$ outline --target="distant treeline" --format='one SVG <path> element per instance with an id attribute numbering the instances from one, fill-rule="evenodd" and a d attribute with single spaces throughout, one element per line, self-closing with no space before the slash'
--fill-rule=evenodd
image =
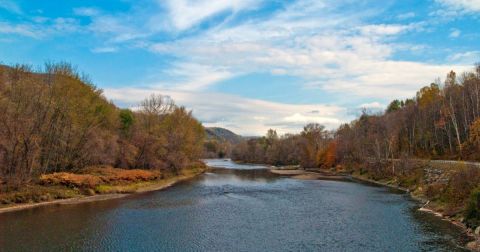
<path id="1" fill-rule="evenodd" d="M 359 163 L 363 162 L 367 159 L 392 159 L 408 157 L 413 157 L 431 159 L 445 159 L 480 160 L 480 65 L 476 65 L 473 71 L 464 73 L 458 76 L 453 71 L 448 74 L 444 83 L 438 81 L 420 89 L 414 98 L 403 100 L 395 100 L 390 103 L 385 112 L 374 114 L 364 111 L 360 117 L 348 124 L 341 125 L 335 132 L 326 132 L 323 126 L 315 124 L 308 124 L 300 134 L 288 134 L 278 137 L 275 131 L 270 130 L 265 137 L 244 141 L 236 146 L 232 152 L 232 158 L 240 161 L 280 165 L 293 164 L 299 164 L 305 167 L 330 167 L 336 164 L 352 162 Z"/>
<path id="2" fill-rule="evenodd" d="M 177 172 L 190 165 L 202 155 L 204 130 L 201 124 L 183 107 L 176 106 L 168 97 L 153 95 L 142 102 L 137 110 L 119 109 L 104 97 L 101 90 L 97 88 L 86 78 L 79 75 L 69 64 L 61 64 L 47 64 L 43 71 L 35 71 L 27 66 L 0 67 L 0 183 L 6 184 L 24 182 L 40 174 L 51 172 L 76 170 L 91 165 L 110 165 L 121 168 L 161 169 Z"/>
<path id="3" fill-rule="evenodd" d="M 333 136 L 331 132 L 326 131 L 324 126 L 317 124 L 308 124 L 300 134 L 286 134 L 280 137 L 275 130 L 270 129 L 264 137 L 245 140 L 235 146 L 231 152 L 231 156 L 233 160 L 251 163 L 262 163 L 274 165 L 300 165 L 304 167 L 330 167 L 335 164 L 336 144 L 333 140 Z"/>

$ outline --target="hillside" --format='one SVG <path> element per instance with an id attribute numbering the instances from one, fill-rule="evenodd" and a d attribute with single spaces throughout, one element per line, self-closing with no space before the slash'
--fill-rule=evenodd
<path id="1" fill-rule="evenodd" d="M 236 144 L 240 142 L 242 139 L 242 137 L 227 129 L 218 127 L 207 127 L 205 128 L 206 132 L 206 136 L 208 140 L 216 140 L 222 142 L 226 141 L 232 144 Z"/>

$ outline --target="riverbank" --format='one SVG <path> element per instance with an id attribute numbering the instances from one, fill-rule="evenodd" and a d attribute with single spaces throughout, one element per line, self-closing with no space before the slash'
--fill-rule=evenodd
<path id="1" fill-rule="evenodd" d="M 326 171 L 311 171 L 299 169 L 278 169 L 274 168 L 276 169 L 269 169 L 270 172 L 275 174 L 284 176 L 288 176 L 295 179 L 310 180 L 344 180 L 347 178 L 344 176 L 330 173 Z"/>
<path id="2" fill-rule="evenodd" d="M 378 181 L 369 179 L 365 176 L 359 175 L 350 175 L 351 179 L 359 181 L 373 184 L 390 188 L 395 190 L 399 190 L 409 194 L 408 195 L 413 199 L 423 205 L 416 210 L 431 214 L 458 227 L 462 229 L 466 236 L 470 237 L 473 240 L 464 245 L 466 248 L 475 251 L 480 251 L 480 234 L 477 230 L 473 230 L 469 228 L 461 221 L 462 219 L 453 218 L 442 213 L 442 208 L 437 206 L 436 204 L 424 196 L 419 194 L 415 191 L 398 185 L 383 181 Z"/>
<path id="3" fill-rule="evenodd" d="M 71 184 L 64 181 L 60 182 L 65 186 L 58 185 L 46 184 L 45 183 L 32 186 L 36 190 L 42 190 L 46 193 L 37 197 L 41 202 L 36 202 L 18 203 L 4 204 L 0 205 L 0 214 L 3 213 L 28 209 L 49 205 L 57 205 L 76 204 L 122 198 L 130 195 L 161 190 L 165 189 L 183 181 L 190 180 L 203 173 L 209 168 L 205 167 L 197 167 L 195 168 L 182 171 L 180 175 L 169 175 L 155 174 L 155 179 L 149 180 L 144 180 L 145 178 L 136 179 L 132 178 L 127 179 L 124 177 L 117 177 L 112 179 L 107 183 L 96 185 L 92 188 L 82 188 L 78 187 L 68 188 Z M 56 193 L 69 198 L 55 199 L 49 200 L 52 193 Z M 11 192 L 15 195 L 22 195 L 18 192 Z M 0 194 L 0 198 L 5 197 L 5 194 Z M 86 176 L 94 176 L 91 173 Z M 103 172 L 97 169 L 96 172 Z M 69 174 L 71 178 L 73 174 Z M 58 178 L 60 176 L 53 176 Z M 92 179 L 92 177 L 87 178 Z"/>

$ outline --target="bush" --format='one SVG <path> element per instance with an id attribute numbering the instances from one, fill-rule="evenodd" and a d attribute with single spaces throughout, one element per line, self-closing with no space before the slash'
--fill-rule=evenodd
<path id="1" fill-rule="evenodd" d="M 63 199 L 75 197 L 79 192 L 78 190 L 74 190 L 61 187 L 47 187 L 35 185 L 28 185 L 19 190 L 0 194 L 0 205 L 16 204 L 23 203 L 31 203 L 47 201 L 58 199 Z"/>
<path id="2" fill-rule="evenodd" d="M 465 214 L 465 222 L 468 227 L 474 228 L 480 225 L 480 188 L 477 188 L 470 193 L 470 197 L 466 207 Z"/>
<path id="3" fill-rule="evenodd" d="M 97 176 L 86 174 L 77 174 L 62 172 L 57 173 L 49 174 L 40 176 L 40 183 L 44 185 L 61 185 L 66 186 L 72 188 L 94 188 L 102 182 L 101 178 Z"/>
<path id="4" fill-rule="evenodd" d="M 109 166 L 96 166 L 94 167 L 89 167 L 78 172 L 81 174 L 78 174 L 62 172 L 43 175 L 40 176 L 40 184 L 47 185 L 59 185 L 66 186 L 70 188 L 94 189 L 101 185 L 108 184 L 118 184 L 134 182 L 152 181 L 161 177 L 159 172 L 138 169 L 128 170 L 113 168 Z"/>
<path id="5" fill-rule="evenodd" d="M 480 170 L 476 168 L 460 168 L 459 170 L 454 172 L 451 177 L 444 195 L 443 194 L 443 199 L 451 208 L 461 207 L 465 205 L 469 198 L 469 196 L 472 192 L 480 183 Z"/>
<path id="6" fill-rule="evenodd" d="M 444 192 L 447 185 L 436 183 L 434 184 L 427 185 L 426 189 L 425 190 L 425 196 L 429 199 L 435 200 L 439 199 Z"/>

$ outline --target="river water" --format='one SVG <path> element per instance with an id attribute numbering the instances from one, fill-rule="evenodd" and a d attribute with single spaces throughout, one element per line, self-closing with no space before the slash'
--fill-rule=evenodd
<path id="1" fill-rule="evenodd" d="M 291 179 L 271 174 L 261 166 L 239 165 L 227 160 L 206 160 L 212 166 L 223 167 L 165 190 L 130 196 L 120 199 L 71 205 L 48 206 L 16 212 L 0 214 L 0 251 L 463 251 L 460 245 L 466 241 L 459 229 L 426 213 L 416 211 L 418 205 L 403 194 L 383 188 L 353 182 Z"/>

